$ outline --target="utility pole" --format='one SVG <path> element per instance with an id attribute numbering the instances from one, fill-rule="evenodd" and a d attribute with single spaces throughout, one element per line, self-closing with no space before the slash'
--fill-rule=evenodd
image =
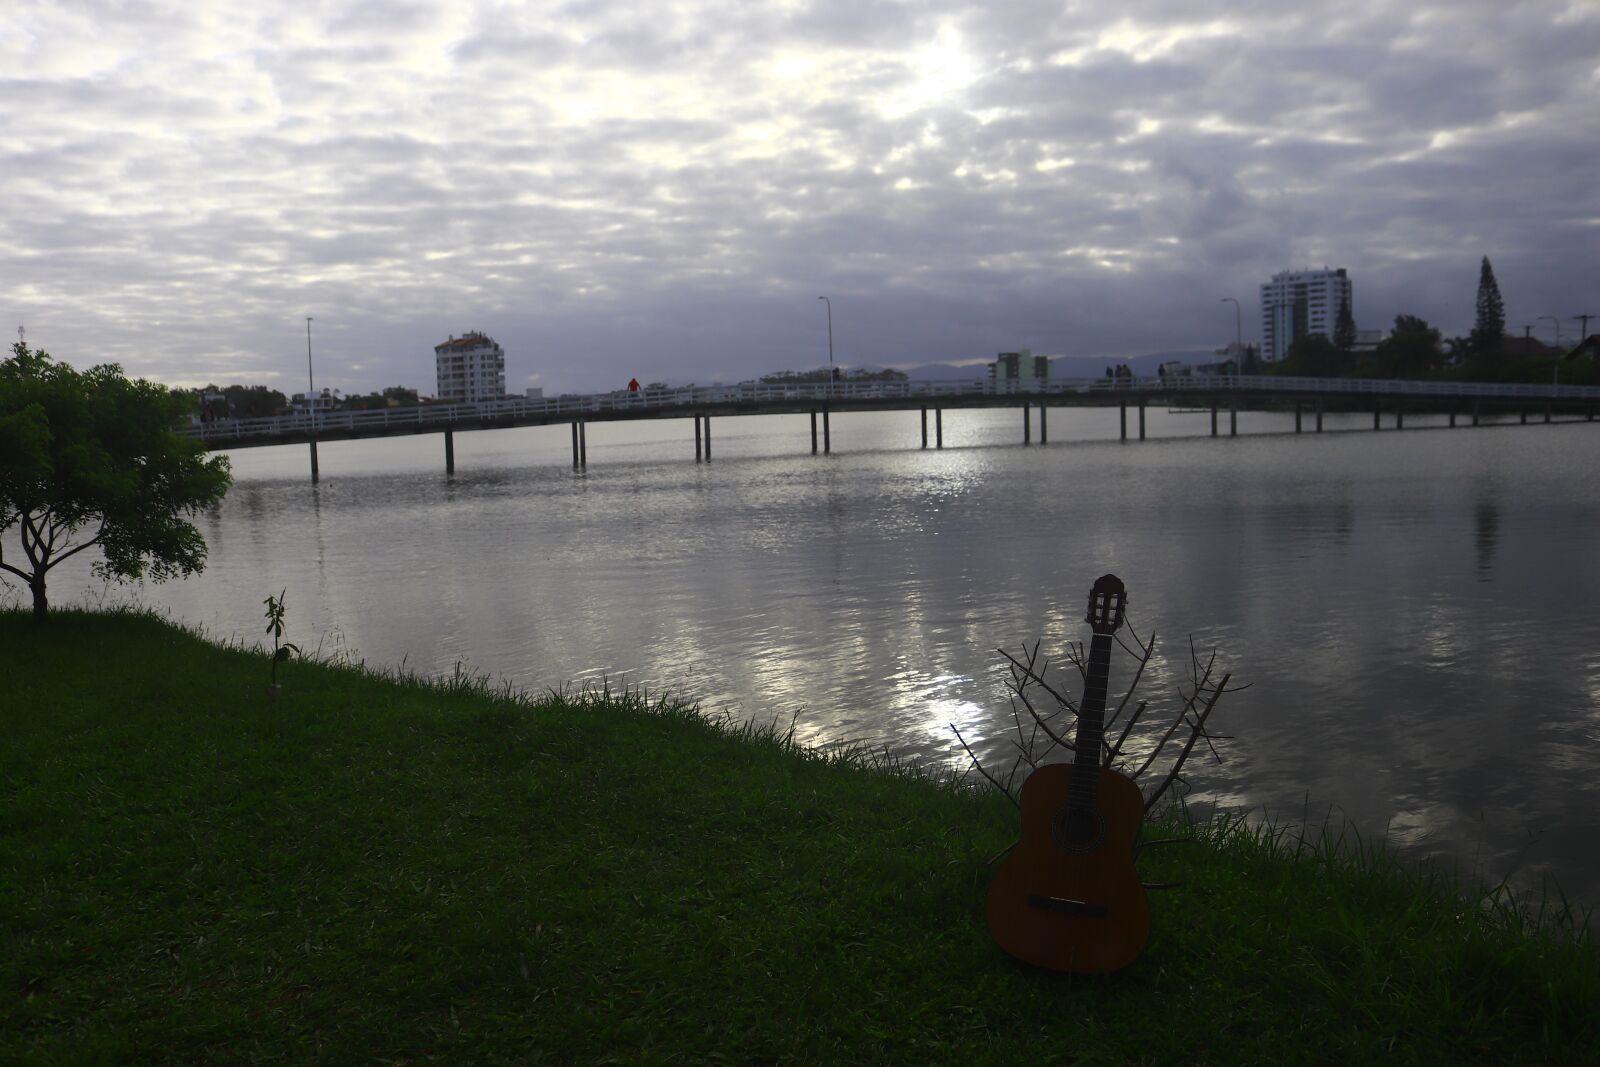
<path id="1" fill-rule="evenodd" d="M 1588 331 L 1587 324 L 1590 319 L 1597 317 L 1592 314 L 1582 314 L 1573 316 L 1580 321 L 1581 325 L 1579 344 L 1588 338 Z"/>

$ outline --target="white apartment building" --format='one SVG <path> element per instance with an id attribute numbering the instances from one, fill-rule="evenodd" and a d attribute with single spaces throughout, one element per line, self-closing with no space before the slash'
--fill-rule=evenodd
<path id="1" fill-rule="evenodd" d="M 505 370 L 504 351 L 493 339 L 476 330 L 435 346 L 437 382 L 436 399 L 440 402 L 473 402 L 505 398 Z"/>
<path id="2" fill-rule="evenodd" d="M 1286 271 L 1275 274 L 1260 290 L 1262 325 L 1261 359 L 1271 362 L 1283 359 L 1296 339 L 1314 333 L 1332 338 L 1336 327 L 1341 301 L 1350 301 L 1353 315 L 1353 299 L 1351 282 L 1344 268 L 1325 269 L 1317 270 Z"/>
<path id="3" fill-rule="evenodd" d="M 1034 356 L 1027 348 L 1019 352 L 999 353 L 996 360 L 987 366 L 990 384 L 1005 388 L 1009 382 L 1025 387 L 1032 383 L 1042 384 L 1050 379 L 1051 369 L 1048 357 Z"/>

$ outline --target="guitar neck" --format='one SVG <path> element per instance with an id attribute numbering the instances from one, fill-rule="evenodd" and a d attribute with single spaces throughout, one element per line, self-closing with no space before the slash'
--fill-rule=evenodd
<path id="1" fill-rule="evenodd" d="M 1101 765 L 1101 752 L 1103 747 L 1105 710 L 1113 635 L 1097 633 L 1093 636 L 1088 656 L 1084 693 L 1079 709 L 1074 764 L 1078 772 L 1074 777 L 1074 792 L 1083 789 L 1091 799 L 1098 771 Z"/>

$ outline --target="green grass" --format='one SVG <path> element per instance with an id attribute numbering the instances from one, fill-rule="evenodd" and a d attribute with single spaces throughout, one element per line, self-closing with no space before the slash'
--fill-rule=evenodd
<path id="1" fill-rule="evenodd" d="M 217 646 L 147 615 L 59 613 L 42 629 L 15 612 L 0 614 L 6 692 L 0 727 L 0 1061 L 771 1062 L 1598 1062 L 1600 957 L 1569 917 L 1532 924 L 1512 909 L 1467 905 L 1445 879 L 1410 872 L 1377 848 L 1345 848 L 1325 836 L 1291 849 L 1284 834 L 1230 820 L 1196 828 L 1202 844 L 1153 850 L 1141 864 L 1147 879 L 1185 882 L 1154 897 L 1154 933 L 1143 959 L 1103 979 L 1043 974 L 1014 964 L 991 945 L 981 916 L 988 861 L 1014 836 L 1014 812 L 1003 798 L 860 754 L 804 752 L 775 732 L 715 725 L 684 706 L 631 694 L 525 697 L 467 678 L 431 685 L 329 664 L 288 663 L 281 700 L 268 703 L 265 655 Z"/>

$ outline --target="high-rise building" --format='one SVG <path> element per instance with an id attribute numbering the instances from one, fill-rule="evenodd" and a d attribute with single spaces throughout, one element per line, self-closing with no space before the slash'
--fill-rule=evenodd
<path id="1" fill-rule="evenodd" d="M 1024 348 L 1021 352 L 999 353 L 996 360 L 988 366 L 988 376 L 991 383 L 1003 386 L 1010 382 L 1028 383 L 1049 381 L 1050 375 L 1050 364 L 1047 357 L 1032 355 L 1030 350 Z"/>
<path id="2" fill-rule="evenodd" d="M 492 339 L 477 330 L 435 346 L 437 381 L 436 399 L 441 402 L 472 402 L 505 398 L 505 375 L 504 350 Z"/>
<path id="3" fill-rule="evenodd" d="M 1275 274 L 1270 281 L 1261 286 L 1262 343 L 1261 352 L 1263 360 L 1270 362 L 1284 358 L 1294 341 L 1309 334 L 1320 334 L 1332 339 L 1337 323 L 1341 301 L 1350 301 L 1353 315 L 1353 299 L 1351 282 L 1344 268 L 1323 270 L 1286 271 Z"/>

